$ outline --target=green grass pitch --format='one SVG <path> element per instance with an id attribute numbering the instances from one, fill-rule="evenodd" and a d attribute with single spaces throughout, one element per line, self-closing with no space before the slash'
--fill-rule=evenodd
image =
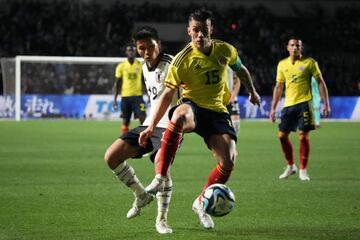
<path id="1" fill-rule="evenodd" d="M 360 123 L 324 122 L 321 128 L 311 133 L 311 154 L 309 164 L 310 182 L 302 182 L 295 176 L 283 181 L 278 180 L 278 176 L 283 170 L 284 164 L 277 136 L 277 125 L 267 122 L 242 121 L 241 131 L 237 145 L 239 153 L 235 168 L 227 185 L 234 191 L 236 198 L 236 207 L 227 217 L 215 218 L 215 230 L 203 230 L 191 209 L 192 202 L 205 184 L 208 174 L 216 163 L 212 156 L 201 139 L 196 134 L 187 134 L 182 147 L 179 151 L 172 169 L 174 189 L 169 215 L 169 224 L 174 228 L 174 234 L 161 236 L 155 231 L 156 202 L 145 208 L 141 216 L 131 220 L 126 220 L 126 214 L 132 203 L 133 199 L 131 192 L 116 179 L 103 161 L 103 154 L 106 149 L 118 135 L 120 130 L 119 122 L 73 121 L 49 121 L 0 122 L 0 240 L 21 239 L 87 239 L 201 239 L 240 239 L 244 240 L 281 239 L 297 240 L 302 239 L 360 239 Z M 153 166 L 146 157 L 138 160 L 128 160 L 146 186 L 154 176 Z M 291 135 L 298 163 L 298 143 L 296 133 Z"/>

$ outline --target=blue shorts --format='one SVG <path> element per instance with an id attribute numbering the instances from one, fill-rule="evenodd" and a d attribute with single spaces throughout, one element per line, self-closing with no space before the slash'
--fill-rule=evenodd
<path id="1" fill-rule="evenodd" d="M 312 102 L 311 100 L 309 101 L 300 103 L 292 106 L 284 107 L 281 112 L 281 121 L 279 125 L 279 130 L 287 133 L 291 131 L 295 131 L 295 133 L 298 128 L 301 131 L 308 132 L 315 129 L 314 122 L 313 110 L 312 106 Z"/>
<path id="2" fill-rule="evenodd" d="M 143 100 L 142 96 L 134 96 L 130 97 L 122 97 L 121 100 L 121 113 L 120 117 L 128 121 L 130 121 L 132 113 L 134 113 L 134 118 L 145 118 L 146 116 L 146 111 L 145 104 Z"/>
<path id="3" fill-rule="evenodd" d="M 193 111 L 194 115 L 195 128 L 193 131 L 202 137 L 208 146 L 208 141 L 210 136 L 214 135 L 223 134 L 230 134 L 231 138 L 237 141 L 237 136 L 232 124 L 232 122 L 229 113 L 212 111 L 208 109 L 202 108 L 198 106 L 192 101 L 188 99 L 182 99 L 182 104 L 186 104 L 190 105 Z M 179 105 L 172 108 L 169 112 L 169 118 L 170 120 L 174 111 Z"/>

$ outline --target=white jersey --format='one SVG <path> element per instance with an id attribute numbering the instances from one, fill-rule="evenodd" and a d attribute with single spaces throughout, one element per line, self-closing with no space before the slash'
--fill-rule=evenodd
<path id="1" fill-rule="evenodd" d="M 162 53 L 160 56 L 160 60 L 157 66 L 150 70 L 146 64 L 147 63 L 143 63 L 142 69 L 147 91 L 149 96 L 150 102 L 150 113 L 147 117 L 142 125 L 147 127 L 150 123 L 150 120 L 153 118 L 155 110 L 157 110 L 160 96 L 165 89 L 165 83 L 164 85 L 165 80 L 168 70 L 170 64 L 173 58 L 173 56 L 166 54 Z M 175 106 L 180 96 L 177 94 L 175 94 L 171 103 L 167 111 L 159 122 L 156 127 L 167 128 L 169 120 L 168 116 L 168 112 L 171 107 Z"/>
<path id="2" fill-rule="evenodd" d="M 234 84 L 234 74 L 233 70 L 229 67 L 227 67 L 227 86 L 230 92 L 232 92 Z"/>

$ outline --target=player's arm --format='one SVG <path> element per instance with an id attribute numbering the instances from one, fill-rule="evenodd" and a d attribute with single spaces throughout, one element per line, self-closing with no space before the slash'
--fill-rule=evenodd
<path id="1" fill-rule="evenodd" d="M 164 91 L 161 95 L 159 99 L 158 107 L 150 121 L 149 125 L 145 130 L 140 133 L 139 140 L 139 144 L 141 147 L 145 147 L 148 138 L 151 137 L 156 126 L 161 119 L 163 117 L 172 101 L 173 95 L 179 90 L 176 88 L 172 88 L 166 87 Z"/>
<path id="2" fill-rule="evenodd" d="M 141 75 L 142 87 L 142 94 L 144 95 L 148 95 L 147 88 L 145 81 L 145 79 L 144 75 Z"/>
<path id="3" fill-rule="evenodd" d="M 242 83 L 246 88 L 248 91 L 250 96 L 249 97 L 250 102 L 256 105 L 260 106 L 260 98 L 258 94 L 255 89 L 254 84 L 253 86 L 253 81 L 249 72 L 247 68 L 242 64 L 238 70 L 235 70 L 236 75 L 240 78 Z"/>
<path id="4" fill-rule="evenodd" d="M 269 116 L 271 121 L 274 122 L 275 122 L 276 119 L 275 112 L 277 105 L 282 95 L 284 86 L 284 82 L 280 82 L 278 80 L 274 88 L 273 93 L 273 97 L 272 101 L 270 114 Z"/>
<path id="5" fill-rule="evenodd" d="M 240 90 L 241 83 L 239 77 L 235 74 L 233 74 L 233 88 L 231 92 L 231 93 L 230 103 L 233 103 L 236 99 Z"/>
<path id="6" fill-rule="evenodd" d="M 330 105 L 328 92 L 326 84 L 322 76 L 322 75 L 317 76 L 319 77 L 315 77 L 316 80 L 318 84 L 319 88 L 320 95 L 324 105 L 323 114 L 324 117 L 328 117 L 331 111 Z"/>
<path id="7" fill-rule="evenodd" d="M 117 110 L 118 107 L 117 102 L 117 98 L 119 94 L 121 94 L 122 78 L 116 78 L 113 88 L 114 95 L 114 99 L 113 106 L 114 110 Z"/>

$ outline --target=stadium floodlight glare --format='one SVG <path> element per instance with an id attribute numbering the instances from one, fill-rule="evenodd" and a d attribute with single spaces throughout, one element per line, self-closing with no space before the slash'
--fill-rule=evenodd
<path id="1" fill-rule="evenodd" d="M 16 56 L 15 59 L 6 59 L 6 61 L 13 61 L 16 63 L 14 64 L 2 64 L 3 68 L 16 68 L 11 70 L 7 69 L 3 69 L 3 72 L 9 72 L 13 74 L 3 74 L 4 87 L 7 83 L 7 85 L 10 90 L 8 91 L 4 88 L 4 94 L 12 95 L 14 97 L 15 105 L 14 103 L 15 119 L 16 121 L 20 121 L 22 117 L 21 114 L 21 105 L 22 85 L 24 80 L 22 76 L 24 70 L 23 66 L 27 63 L 36 64 L 43 64 L 45 69 L 46 64 L 50 64 L 57 65 L 55 64 L 72 65 L 77 66 L 81 65 L 82 69 L 84 64 L 85 65 L 93 66 L 97 67 L 97 65 L 101 66 L 105 65 L 104 69 L 106 69 L 107 76 L 111 81 L 114 77 L 114 73 L 116 64 L 127 59 L 123 57 L 82 57 L 60 56 Z M 39 69 L 43 69 L 40 66 Z M 33 79 L 36 81 L 37 79 Z"/>

